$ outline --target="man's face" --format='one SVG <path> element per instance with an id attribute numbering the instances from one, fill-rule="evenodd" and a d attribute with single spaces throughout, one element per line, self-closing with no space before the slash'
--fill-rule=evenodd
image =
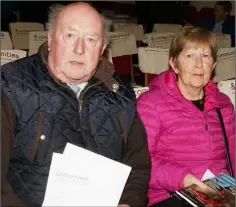
<path id="1" fill-rule="evenodd" d="M 221 21 L 225 19 L 228 14 L 229 13 L 224 11 L 224 7 L 220 5 L 216 4 L 214 10 L 215 20 L 217 21 Z"/>
<path id="2" fill-rule="evenodd" d="M 96 70 L 97 65 L 103 52 L 105 48 L 103 38 L 103 30 L 102 21 L 95 15 L 84 10 L 81 11 L 73 7 L 61 13 L 57 20 L 53 29 L 49 34 L 48 40 L 49 50 L 49 67 L 54 76 L 55 76 L 62 81 L 68 83 L 81 84 L 79 83 L 87 82 L 94 74 Z"/>

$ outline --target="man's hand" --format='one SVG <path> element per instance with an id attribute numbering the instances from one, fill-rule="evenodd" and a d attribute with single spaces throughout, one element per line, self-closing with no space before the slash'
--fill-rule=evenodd
<path id="1" fill-rule="evenodd" d="M 116 207 L 131 207 L 129 205 L 125 204 L 121 204 Z"/>

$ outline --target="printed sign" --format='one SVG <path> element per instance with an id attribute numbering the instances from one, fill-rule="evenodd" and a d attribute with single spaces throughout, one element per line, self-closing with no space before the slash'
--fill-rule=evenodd
<path id="1" fill-rule="evenodd" d="M 48 40 L 48 32 L 46 31 L 35 31 L 33 32 L 29 32 L 29 49 L 31 50 L 35 50 L 39 49 L 39 48 L 42 44 Z"/>
<path id="2" fill-rule="evenodd" d="M 221 80 L 226 80 L 230 79 L 235 78 L 235 66 L 236 52 L 235 48 L 220 48 L 217 55 L 217 64 L 214 73 L 213 81 L 216 82 L 223 81 Z"/>
<path id="3" fill-rule="evenodd" d="M 136 41 L 141 41 L 143 38 L 144 33 L 143 26 L 144 25 L 138 24 L 130 24 L 132 23 L 128 24 L 128 23 L 126 24 L 114 24 L 114 31 L 117 32 L 124 32 L 129 33 L 135 36 Z"/>
<path id="4" fill-rule="evenodd" d="M 182 25 L 176 24 L 154 24 L 153 27 L 153 31 L 151 32 L 159 32 L 157 33 L 162 32 L 171 32 L 175 33 L 179 32 L 182 27 Z"/>
<path id="5" fill-rule="evenodd" d="M 151 36 L 157 35 L 155 34 L 159 34 L 160 33 L 156 33 L 152 32 L 153 33 L 148 33 L 144 34 L 142 42 L 146 44 L 148 44 L 149 39 L 153 37 Z"/>
<path id="6" fill-rule="evenodd" d="M 1 50 L 9 50 L 13 48 L 12 43 L 10 36 L 8 32 L 2 32 L 1 30 Z"/>
<path id="7" fill-rule="evenodd" d="M 1 66 L 7 63 L 12 62 L 19 59 L 26 57 L 26 53 L 28 52 L 21 50 L 1 50 Z"/>
<path id="8" fill-rule="evenodd" d="M 136 41 L 134 35 L 128 33 L 122 32 L 109 32 L 109 37 L 110 43 L 108 47 L 111 48 L 112 52 L 112 57 L 137 54 L 137 48 Z"/>
<path id="9" fill-rule="evenodd" d="M 222 81 L 221 81 L 217 84 L 219 85 L 217 85 L 220 91 L 225 94 L 229 97 L 231 101 L 235 108 L 235 79 L 232 80 Z"/>
<path id="10" fill-rule="evenodd" d="M 38 23 L 24 22 L 18 22 L 14 23 L 11 23 L 9 24 L 11 36 L 12 38 L 13 48 L 16 49 L 29 49 L 29 32 L 34 31 L 43 31 L 44 29 L 44 28 L 43 24 Z"/>
<path id="11" fill-rule="evenodd" d="M 217 33 L 214 35 L 216 36 L 216 40 L 218 48 L 230 48 L 231 46 L 231 36 L 229 34 L 225 34 Z"/>
<path id="12" fill-rule="evenodd" d="M 167 70 L 169 67 L 169 63 L 168 65 L 169 59 L 169 50 L 164 48 L 152 47 L 139 47 L 138 50 L 138 54 L 139 64 L 140 70 L 144 73 L 154 74 L 158 74 L 162 72 Z"/>
<path id="13" fill-rule="evenodd" d="M 149 90 L 149 87 L 134 87 L 133 89 L 135 93 L 137 99 L 142 93 L 143 93 Z"/>
<path id="14" fill-rule="evenodd" d="M 169 50 L 171 43 L 171 42 L 175 35 L 175 33 L 159 33 L 152 36 L 152 37 L 148 39 L 148 46 L 151 47 L 157 47 L 168 48 Z"/>

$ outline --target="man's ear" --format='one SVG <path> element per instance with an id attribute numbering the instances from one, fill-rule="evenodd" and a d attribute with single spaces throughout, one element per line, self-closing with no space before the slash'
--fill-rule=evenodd
<path id="1" fill-rule="evenodd" d="M 178 74 L 178 72 L 179 72 L 177 67 L 176 66 L 176 60 L 172 57 L 170 57 L 169 62 L 169 64 L 176 74 Z"/>
<path id="2" fill-rule="evenodd" d="M 102 56 L 107 46 L 108 45 L 104 44 L 101 52 L 101 56 Z"/>
<path id="3" fill-rule="evenodd" d="M 48 50 L 50 50 L 50 48 L 52 37 L 52 33 L 50 32 L 48 32 Z"/>

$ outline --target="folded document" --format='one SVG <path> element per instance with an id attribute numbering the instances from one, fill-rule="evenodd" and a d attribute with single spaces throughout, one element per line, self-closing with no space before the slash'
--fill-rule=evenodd
<path id="1" fill-rule="evenodd" d="M 129 175 L 131 171 L 131 167 L 125 165 L 102 156 L 84 149 L 68 143 L 63 154 L 53 153 L 52 161 L 50 169 L 46 191 L 44 201 L 42 206 L 117 206 Z"/>

